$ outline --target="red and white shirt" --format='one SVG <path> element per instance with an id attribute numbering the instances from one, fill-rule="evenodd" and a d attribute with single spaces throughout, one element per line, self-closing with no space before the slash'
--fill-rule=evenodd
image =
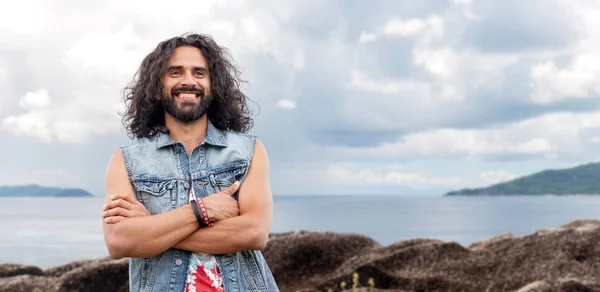
<path id="1" fill-rule="evenodd" d="M 190 260 L 188 268 L 188 274 L 186 284 L 186 292 L 222 292 L 224 291 L 223 287 L 222 276 L 216 261 L 216 258 L 212 255 L 194 252 L 190 256 Z M 190 192 L 190 202 L 196 200 L 193 187 Z"/>

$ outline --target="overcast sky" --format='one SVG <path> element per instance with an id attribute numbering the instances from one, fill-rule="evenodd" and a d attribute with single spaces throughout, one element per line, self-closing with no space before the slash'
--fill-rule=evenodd
<path id="1" fill-rule="evenodd" d="M 440 195 L 449 190 L 484 186 L 550 168 L 563 168 L 600 160 L 600 4 L 596 1 L 495 1 L 489 0 L 405 1 L 277 1 L 133 1 L 19 0 L 0 3 L 0 162 L 0 185 L 35 184 L 85 188 L 97 195 L 104 195 L 104 173 L 108 158 L 118 147 L 131 143 L 121 124 L 122 92 L 143 59 L 162 40 L 189 32 L 212 34 L 218 43 L 229 48 L 244 74 L 246 94 L 252 99 L 255 125 L 251 132 L 264 142 L 270 157 L 273 195 L 300 194 L 403 194 Z"/>

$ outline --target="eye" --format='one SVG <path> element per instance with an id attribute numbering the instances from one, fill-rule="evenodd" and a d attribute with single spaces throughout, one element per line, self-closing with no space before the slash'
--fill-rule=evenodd
<path id="1" fill-rule="evenodd" d="M 198 70 L 197 72 L 196 70 L 196 75 L 203 76 L 205 75 L 205 71 L 203 70 Z"/>
<path id="2" fill-rule="evenodd" d="M 181 74 L 180 71 L 176 70 L 174 71 L 173 71 L 169 74 L 172 76 L 177 76 Z"/>

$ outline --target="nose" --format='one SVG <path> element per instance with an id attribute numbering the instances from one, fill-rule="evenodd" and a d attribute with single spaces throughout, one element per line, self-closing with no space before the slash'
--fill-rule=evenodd
<path id="1" fill-rule="evenodd" d="M 191 72 L 186 72 L 183 77 L 183 78 L 181 82 L 182 86 L 193 87 L 195 86 L 195 80 L 192 74 L 194 74 Z"/>

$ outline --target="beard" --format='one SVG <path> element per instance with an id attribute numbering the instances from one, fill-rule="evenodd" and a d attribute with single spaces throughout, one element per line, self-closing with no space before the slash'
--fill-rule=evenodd
<path id="1" fill-rule="evenodd" d="M 189 124 L 199 119 L 206 114 L 210 105 L 212 100 L 212 96 L 206 95 L 203 89 L 179 87 L 180 88 L 173 88 L 170 94 L 164 93 L 161 100 L 164 110 L 177 120 L 183 123 Z M 200 99 L 199 103 L 182 101 L 179 105 L 175 102 L 176 93 L 183 92 L 190 92 L 197 93 Z"/>

